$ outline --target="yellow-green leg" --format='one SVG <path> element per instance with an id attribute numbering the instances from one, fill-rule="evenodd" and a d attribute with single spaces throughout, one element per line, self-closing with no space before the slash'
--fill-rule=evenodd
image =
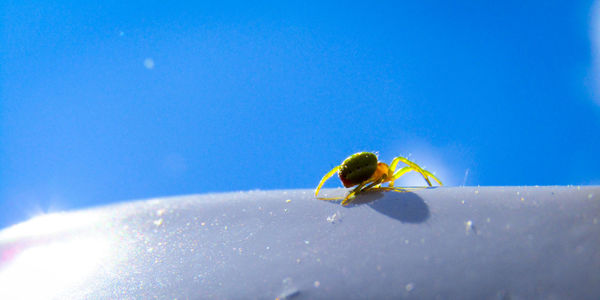
<path id="1" fill-rule="evenodd" d="M 404 192 L 408 192 L 410 190 L 405 188 L 391 187 L 374 187 L 372 188 L 367 190 L 366 188 L 364 191 L 376 191 L 380 190 L 387 191 Z"/>
<path id="2" fill-rule="evenodd" d="M 392 187 L 394 186 L 394 181 L 406 173 L 412 170 L 414 170 L 412 167 L 408 166 L 407 167 L 403 167 L 403 168 L 394 173 L 390 181 L 389 186 Z M 392 171 L 393 173 L 393 170 Z"/>
<path id="3" fill-rule="evenodd" d="M 364 182 L 360 184 L 350 192 L 341 204 L 344 205 L 351 203 L 353 196 L 354 196 L 359 193 L 370 190 L 380 188 L 380 186 L 384 181 L 385 183 L 386 177 L 384 176 L 376 180 L 370 182 Z"/>
<path id="4" fill-rule="evenodd" d="M 317 197 L 320 190 L 323 184 L 339 170 L 340 166 L 336 166 L 330 171 L 326 174 L 324 175 L 320 182 L 315 191 L 315 197 Z"/>
<path id="5" fill-rule="evenodd" d="M 423 170 L 424 173 L 428 176 L 432 178 L 441 186 L 443 185 L 441 181 L 434 175 L 430 172 L 426 170 Z"/>
<path id="6" fill-rule="evenodd" d="M 360 184 L 349 193 L 348 194 L 341 203 L 344 207 L 345 206 L 351 202 L 354 195 L 361 191 L 361 189 L 368 183 L 364 182 Z"/>
<path id="7" fill-rule="evenodd" d="M 403 162 L 412 168 L 412 169 L 421 174 L 428 184 L 430 186 L 432 186 L 427 173 L 432 174 L 428 172 L 427 172 L 415 163 L 403 157 L 399 156 L 392 161 L 391 166 L 394 166 L 394 170 L 399 160 Z M 438 181 L 439 182 L 440 181 L 436 179 L 436 181 Z"/>

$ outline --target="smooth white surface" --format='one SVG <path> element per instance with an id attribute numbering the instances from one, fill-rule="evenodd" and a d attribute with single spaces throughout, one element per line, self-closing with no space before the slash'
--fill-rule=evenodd
<path id="1" fill-rule="evenodd" d="M 465 187 L 424 189 L 409 193 L 371 193 L 360 196 L 355 205 L 344 207 L 335 202 L 317 201 L 310 190 L 261 191 L 176 197 L 133 202 L 81 211 L 44 216 L 0 231 L 0 299 L 37 298 L 75 299 L 154 298 L 162 299 L 245 298 L 273 299 L 279 297 L 299 299 L 398 298 L 526 299 L 537 298 L 597 298 L 600 294 L 600 187 Z M 342 195 L 345 190 L 324 190 L 331 195 Z"/>

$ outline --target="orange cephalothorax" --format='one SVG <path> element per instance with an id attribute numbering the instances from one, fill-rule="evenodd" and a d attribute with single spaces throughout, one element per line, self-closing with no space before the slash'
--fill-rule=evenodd
<path id="1" fill-rule="evenodd" d="M 392 170 L 388 167 L 388 165 L 382 162 L 379 162 L 375 171 L 372 175 L 369 181 L 374 181 L 372 182 L 379 180 L 383 178 L 382 182 L 380 183 L 386 182 L 392 179 L 393 175 L 393 172 L 389 172 Z"/>

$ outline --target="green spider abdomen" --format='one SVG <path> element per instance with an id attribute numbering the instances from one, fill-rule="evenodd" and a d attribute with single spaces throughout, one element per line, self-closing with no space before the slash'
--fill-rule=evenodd
<path id="1" fill-rule="evenodd" d="M 340 179 L 345 187 L 350 187 L 361 183 L 369 179 L 373 175 L 377 168 L 378 160 L 375 154 L 368 152 L 360 152 L 350 156 L 343 161 L 338 171 Z"/>

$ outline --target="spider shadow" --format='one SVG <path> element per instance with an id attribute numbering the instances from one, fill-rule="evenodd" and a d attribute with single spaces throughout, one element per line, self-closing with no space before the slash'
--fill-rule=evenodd
<path id="1" fill-rule="evenodd" d="M 426 221 L 430 215 L 429 207 L 418 195 L 410 191 L 400 192 L 369 191 L 357 195 L 350 205 L 351 206 L 356 206 L 365 204 L 382 214 L 405 223 L 421 223 Z"/>

